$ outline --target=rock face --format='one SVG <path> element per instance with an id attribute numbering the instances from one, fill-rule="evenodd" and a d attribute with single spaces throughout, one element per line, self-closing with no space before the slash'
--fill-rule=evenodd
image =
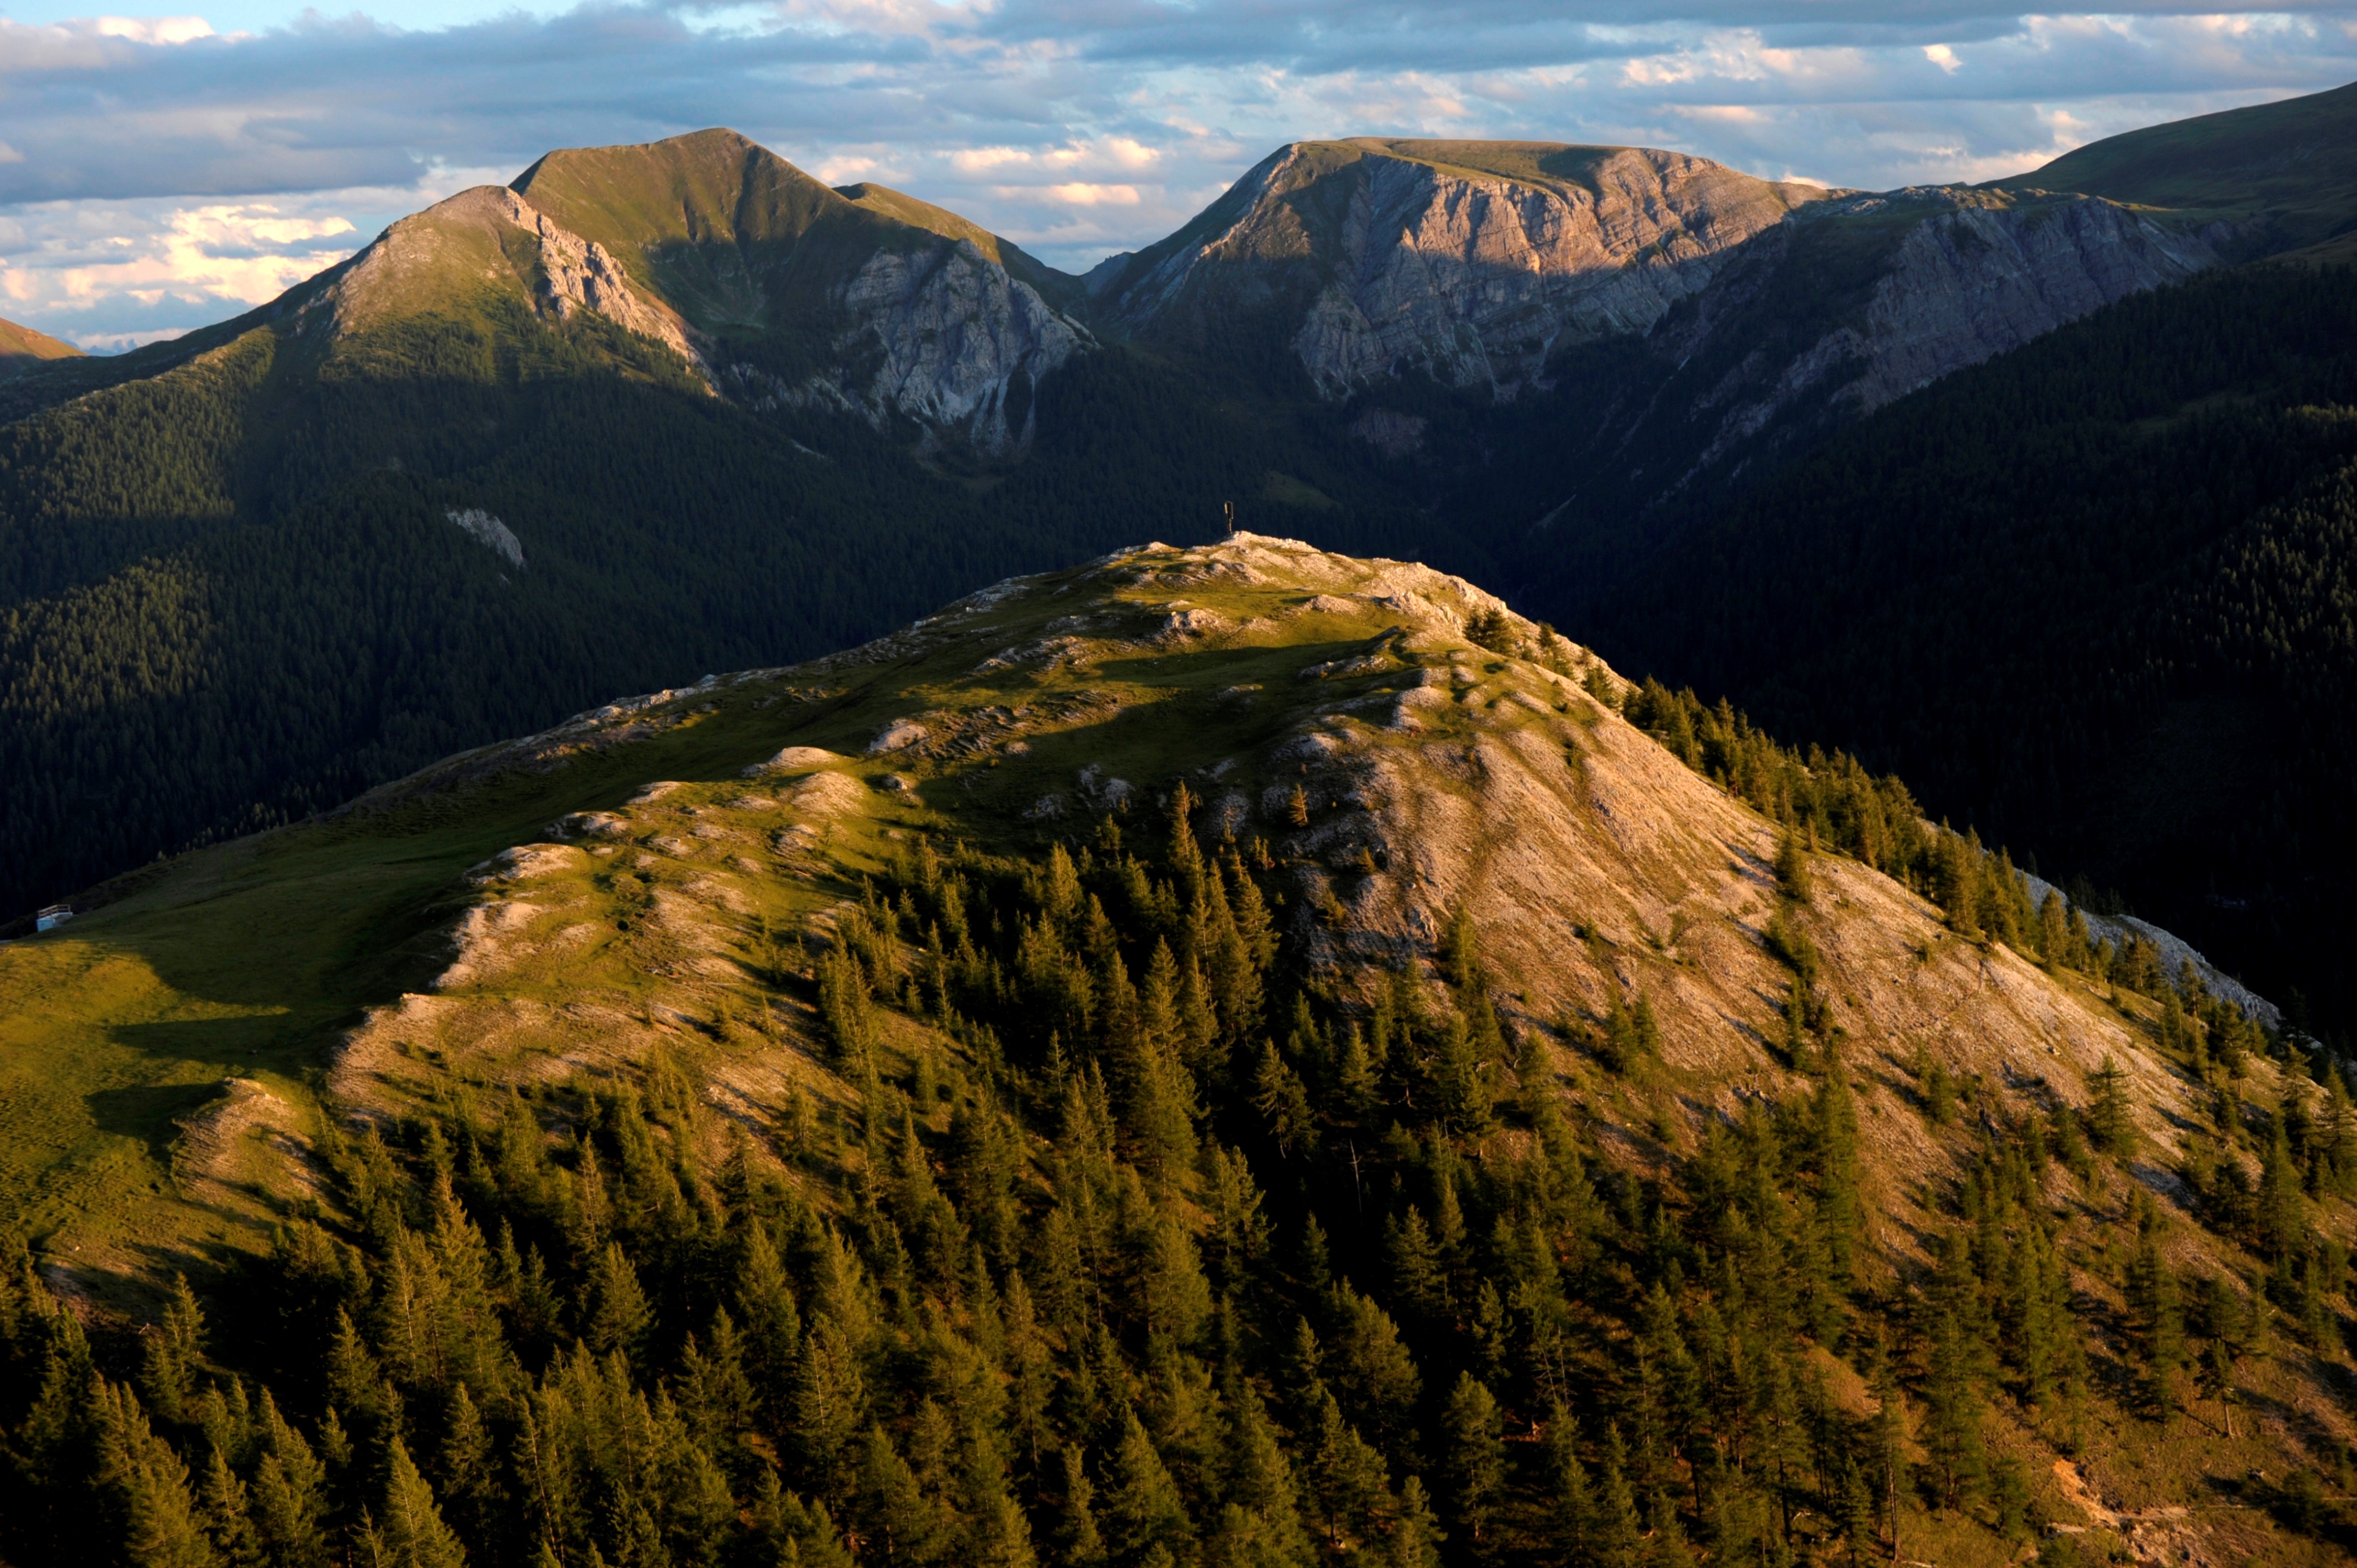
<path id="1" fill-rule="evenodd" d="M 1686 155 L 1644 149 L 1364 140 L 1290 145 L 1254 168 L 1203 216 L 1168 241 L 1091 278 L 1092 291 L 1130 330 L 1204 340 L 1273 304 L 1290 313 L 1290 347 L 1325 395 L 1337 396 L 1414 369 L 1457 388 L 1486 388 L 1501 399 L 1544 380 L 1550 353 L 1574 342 L 1649 330 L 1672 305 L 1709 284 L 1724 253 L 1823 193 L 1813 188 L 1771 184 Z"/>
<path id="2" fill-rule="evenodd" d="M 834 361 L 796 384 L 745 367 L 736 377 L 755 402 L 839 407 L 881 424 L 897 413 L 928 425 L 957 428 L 985 451 L 1002 456 L 1028 446 L 1034 427 L 1028 392 L 1095 341 L 1086 330 L 963 238 L 913 251 L 879 250 L 832 294 L 833 302 L 851 321 L 832 340 Z"/>
<path id="3" fill-rule="evenodd" d="M 737 133 L 716 129 L 648 145 L 552 153 L 515 182 L 515 190 L 594 243 L 583 259 L 582 289 L 607 285 L 595 271 L 601 259 L 628 278 L 629 291 L 676 312 L 723 393 L 759 409 L 813 406 L 854 412 L 879 425 L 903 415 L 937 433 L 954 431 L 994 455 L 1017 451 L 1028 440 L 1031 387 L 1093 343 L 1087 329 L 1060 311 L 1041 291 L 1078 286 L 957 215 L 877 186 L 831 188 Z"/>
<path id="4" fill-rule="evenodd" d="M 1901 223 L 1864 306 L 1780 365 L 1736 342 L 1723 348 L 1738 367 L 1694 405 L 1717 424 L 1698 461 L 1706 467 L 1813 392 L 1864 413 L 1965 367 L 1984 361 L 2132 294 L 2180 281 L 2222 261 L 2211 237 L 2106 200 L 2080 197 L 2024 199 L 1995 192 L 1943 187 L 1845 199 L 1813 209 L 1800 222 L 1859 228 Z M 1672 332 L 1663 352 L 1684 359 L 1717 328 L 1716 313 L 1705 307 L 1689 332 Z M 1807 267 L 1806 255 L 1778 255 L 1777 265 Z"/>
<path id="5" fill-rule="evenodd" d="M 584 311 L 605 317 L 631 332 L 669 347 L 709 382 L 708 370 L 678 314 L 636 289 L 606 248 L 565 228 L 510 188 L 486 186 L 470 188 L 391 226 L 337 275 L 326 292 L 298 305 L 327 304 L 339 331 L 351 333 L 396 316 L 450 308 L 484 286 L 522 289 L 539 314 L 562 321 Z M 516 232 L 530 238 L 529 250 L 511 249 L 506 239 Z"/>
<path id="6" fill-rule="evenodd" d="M 1957 370 L 2003 352 L 2131 294 L 2182 280 L 2221 260 L 2209 242 L 2108 201 L 2083 198 L 2027 209 L 1961 189 L 1926 193 L 1929 199 L 1954 209 L 1926 220 L 1909 233 L 1870 304 L 1859 347 L 1868 365 L 1856 395 L 1870 410 Z"/>

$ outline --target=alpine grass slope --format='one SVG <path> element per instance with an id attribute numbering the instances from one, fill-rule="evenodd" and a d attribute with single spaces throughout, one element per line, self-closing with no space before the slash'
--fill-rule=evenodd
<path id="1" fill-rule="evenodd" d="M 1200 550 L 1148 546 L 993 588 L 854 651 L 620 702 L 379 789 L 340 811 L 125 877 L 62 929 L 0 949 L 0 1207 L 23 1226 L 0 1303 L 0 1546 L 14 1562 L 1394 1563 L 1943 1561 L 2336 1562 L 2349 1423 L 2348 1238 L 2357 1131 L 2338 1071 L 2026 881 L 1844 757 L 1783 752 L 1730 714 L 1639 686 L 1457 578 L 1251 534 Z"/>

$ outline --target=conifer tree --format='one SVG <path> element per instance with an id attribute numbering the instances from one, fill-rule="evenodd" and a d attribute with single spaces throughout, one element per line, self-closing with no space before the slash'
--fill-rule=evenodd
<path id="1" fill-rule="evenodd" d="M 2133 1127 L 2126 1093 L 2126 1075 L 2108 1055 L 2101 1067 L 2091 1078 L 2091 1095 L 2086 1115 L 2089 1133 L 2097 1149 L 2107 1154 L 2125 1155 L 2132 1145 Z"/>
<path id="2" fill-rule="evenodd" d="M 1925 1384 L 1926 1422 L 1923 1443 L 1938 1477 L 1942 1498 L 1952 1510 L 1966 1508 L 1977 1498 L 1985 1476 L 1986 1451 L 1981 1433 L 1982 1408 L 1975 1384 L 1974 1355 L 1964 1331 L 1952 1312 L 1941 1311 L 1932 1326 Z"/>
<path id="3" fill-rule="evenodd" d="M 191 1418 L 197 1370 L 203 1354 L 205 1337 L 204 1316 L 184 1274 L 175 1274 L 173 1291 L 159 1326 L 146 1337 L 141 1390 L 158 1418 L 176 1424 Z"/>
<path id="4" fill-rule="evenodd" d="M 1383 1568 L 1440 1568 L 1439 1545 L 1448 1538 L 1437 1526 L 1420 1477 L 1410 1475 L 1402 1483 L 1390 1533 L 1384 1544 Z"/>
<path id="5" fill-rule="evenodd" d="M 1057 1533 L 1062 1562 L 1070 1568 L 1091 1568 L 1105 1561 L 1105 1550 L 1092 1504 L 1094 1487 L 1086 1472 L 1081 1450 L 1069 1444 L 1061 1449 L 1060 1458 L 1062 1477 L 1060 1520 Z"/>
<path id="6" fill-rule="evenodd" d="M 2201 1396 L 2216 1402 L 2220 1410 L 2222 1433 L 2230 1439 L 2233 1436 L 2233 1410 L 2237 1395 L 2235 1374 L 2232 1351 L 2224 1338 L 2213 1337 L 2207 1342 L 2198 1366 L 2198 1386 Z"/>
<path id="7" fill-rule="evenodd" d="M 881 1426 L 871 1425 L 860 1442 L 855 1485 L 857 1514 L 876 1555 L 888 1563 L 924 1563 L 930 1560 L 940 1543 L 941 1521 L 931 1502 L 924 1496 L 913 1470 Z"/>
<path id="8" fill-rule="evenodd" d="M 1348 1531 L 1361 1533 L 1389 1494 L 1388 1471 L 1383 1457 L 1345 1419 L 1332 1395 L 1322 1388 L 1308 1435 L 1314 1444 L 1309 1458 L 1310 1486 L 1330 1548 L 1341 1548 Z"/>
<path id="9" fill-rule="evenodd" d="M 635 1360 L 643 1356 L 645 1337 L 652 1323 L 652 1312 L 635 1270 L 619 1242 L 609 1241 L 592 1265 L 587 1283 L 587 1308 L 583 1325 L 583 1339 L 599 1355 L 619 1351 Z"/>
<path id="10" fill-rule="evenodd" d="M 2181 1358 L 2181 1328 L 2174 1274 L 2159 1250 L 2156 1227 L 2147 1224 L 2127 1270 L 2125 1293 L 2131 1337 L 2144 1368 L 2146 1401 L 2164 1422 L 2171 1415 L 2175 1402 L 2175 1375 Z"/>
<path id="11" fill-rule="evenodd" d="M 263 1546 L 253 1521 L 248 1489 L 231 1469 L 222 1449 L 217 1444 L 210 1448 L 207 1469 L 199 1491 L 206 1531 L 221 1568 L 258 1568 L 264 1562 Z"/>
<path id="12" fill-rule="evenodd" d="M 1576 1563 L 1589 1561 L 1595 1554 L 1599 1526 L 1595 1492 L 1587 1469 L 1578 1455 L 1578 1429 L 1570 1410 L 1559 1401 L 1551 1405 L 1544 1431 L 1541 1452 L 1547 1508 L 1545 1534 L 1565 1561 Z"/>
<path id="13" fill-rule="evenodd" d="M 491 1434 L 465 1382 L 460 1382 L 452 1395 L 436 1464 L 440 1483 L 438 1490 L 454 1530 L 461 1539 L 480 1541 L 490 1538 L 501 1515 L 504 1501 Z"/>
<path id="14" fill-rule="evenodd" d="M 1590 1538 L 1592 1560 L 1600 1568 L 1636 1568 L 1642 1548 L 1643 1529 L 1628 1477 L 1629 1455 L 1617 1424 L 1608 1426 L 1597 1491 L 1596 1524 Z"/>
<path id="15" fill-rule="evenodd" d="M 329 1558 L 325 1520 L 328 1509 L 324 1468 L 305 1438 L 285 1422 L 266 1390 L 262 1400 L 261 1427 L 264 1450 L 256 1466 L 253 1487 L 251 1514 L 274 1568 L 324 1568 Z"/>
<path id="16" fill-rule="evenodd" d="M 856 1350 L 840 1325 L 828 1314 L 814 1316 L 805 1337 L 793 1384 L 791 1437 L 803 1483 L 817 1492 L 831 1495 L 852 1438 L 866 1416 L 866 1390 Z"/>
<path id="17" fill-rule="evenodd" d="M 1796 829 L 1789 824 L 1781 833 L 1774 864 L 1779 890 L 1783 896 L 1800 904 L 1808 904 L 1813 898 L 1813 884 L 1807 847 Z"/>
<path id="18" fill-rule="evenodd" d="M 170 1444 L 154 1434 L 146 1414 L 129 1388 L 92 1377 L 90 1386 L 99 1444 L 94 1481 L 121 1523 L 120 1555 L 129 1568 L 214 1568 L 215 1557 L 185 1466 Z"/>
<path id="19" fill-rule="evenodd" d="M 1114 1556 L 1135 1562 L 1157 1544 L 1175 1556 L 1189 1541 L 1192 1532 L 1185 1505 L 1177 1486 L 1133 1407 L 1125 1407 L 1121 1429 L 1108 1468 L 1103 1516 L 1107 1542 Z"/>
<path id="20" fill-rule="evenodd" d="M 1850 1568 L 1862 1568 L 1865 1563 L 1875 1559 L 1876 1535 L 1875 1508 L 1872 1489 L 1854 1456 L 1846 1453 L 1842 1456 L 1835 1499 L 1836 1520 L 1846 1543 Z"/>
<path id="21" fill-rule="evenodd" d="M 467 1552 L 442 1519 L 433 1490 L 417 1469 L 397 1434 L 390 1442 L 387 1456 L 387 1477 L 377 1528 L 381 1554 L 379 1561 L 388 1568 L 463 1568 Z"/>
<path id="22" fill-rule="evenodd" d="M 1234 1505 L 1251 1513 L 1258 1522 L 1257 1537 L 1264 1544 L 1266 1560 L 1276 1565 L 1291 1564 L 1306 1568 L 1314 1552 L 1300 1515 L 1298 1484 L 1293 1466 L 1268 1418 L 1259 1395 L 1248 1380 L 1239 1379 L 1232 1384 L 1228 1402 L 1232 1414 L 1232 1432 L 1225 1466 L 1224 1494 Z"/>
<path id="23" fill-rule="evenodd" d="M 1501 1418 L 1496 1401 L 1486 1386 L 1469 1373 L 1461 1373 L 1444 1408 L 1442 1442 L 1449 1502 L 1456 1520 L 1477 1552 L 1489 1544 L 1489 1530 L 1507 1476 L 1501 1434 Z"/>

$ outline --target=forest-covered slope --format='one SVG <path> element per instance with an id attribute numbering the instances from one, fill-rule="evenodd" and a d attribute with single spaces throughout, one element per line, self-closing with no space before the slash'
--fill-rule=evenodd
<path id="1" fill-rule="evenodd" d="M 26 783 L 0 834 L 0 904 L 14 915 L 200 837 L 321 808 L 453 746 L 548 722 L 607 690 L 685 681 L 716 667 L 810 655 L 871 634 L 974 582 L 1146 536 L 1207 538 L 1231 503 L 1250 524 L 1476 572 L 1537 613 L 1577 626 L 1680 527 L 1914 387 L 2236 252 L 2210 219 L 2064 192 L 1949 189 L 1817 199 L 1674 154 L 1518 144 L 1308 143 L 1270 162 L 1168 243 L 1096 277 L 1096 299 L 956 216 L 874 186 L 831 190 L 731 132 L 550 155 L 507 190 L 487 187 L 396 226 L 365 255 L 244 317 L 120 359 L 57 360 L 1 382 L 0 569 L 0 755 Z M 2010 832 L 2014 819 L 1926 765 L 1948 808 Z M 1613 226 L 1650 202 L 1649 246 L 1629 251 Z M 1485 279 L 1516 264 L 1519 292 L 1491 311 Z M 1428 349 L 1479 340 L 1463 362 Z"/>
<path id="2" fill-rule="evenodd" d="M 1587 597 L 1591 634 L 1634 665 L 1736 699 L 1779 733 L 1817 736 L 1905 774 L 1937 812 L 1973 822 L 2055 875 L 2091 875 L 2272 993 L 2305 989 L 2339 1030 L 2352 1017 L 2350 784 L 2357 767 L 2352 571 L 2357 571 L 2357 286 L 2349 271 L 2279 264 L 2238 270 L 2131 301 L 1889 408 L 1724 510 L 1705 513 L 1612 592 Z"/>
<path id="3" fill-rule="evenodd" d="M 1809 769 L 1739 725 L 1645 689 L 1437 573 L 1249 536 L 1206 551 L 1142 550 L 985 592 L 866 649 L 629 703 L 438 766 L 328 819 L 203 852 L 135 879 L 60 930 L 0 949 L 0 1209 L 22 1229 L 0 1286 L 0 1548 L 13 1562 L 533 1563 L 1599 1564 L 1813 1561 L 2061 1562 L 2335 1562 L 2347 1434 L 2350 1190 L 2357 1135 L 2339 1074 L 2026 887 L 2002 861 L 1919 824 L 1903 789 L 1835 758 Z"/>

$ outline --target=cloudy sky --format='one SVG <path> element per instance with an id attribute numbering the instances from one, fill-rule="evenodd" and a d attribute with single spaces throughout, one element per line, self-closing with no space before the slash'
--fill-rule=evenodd
<path id="1" fill-rule="evenodd" d="M 69 5 L 0 0 L 0 314 L 93 349 L 122 348 L 232 315 L 353 251 L 391 220 L 470 184 L 506 181 L 548 147 L 648 140 L 710 124 L 732 124 L 832 183 L 875 178 L 950 206 L 1072 270 L 1167 232 L 1277 144 L 1300 137 L 1385 133 L 1646 144 L 1691 150 L 1759 174 L 1867 188 L 1995 177 L 2124 128 L 2337 86 L 2357 77 L 2357 0 L 2335 7 L 2221 13 L 2163 1 L 2091 15 L 2023 15 L 1984 0 L 778 0 L 759 4 L 417 0 L 336 12 L 242 0 L 172 16 L 88 16 Z"/>

